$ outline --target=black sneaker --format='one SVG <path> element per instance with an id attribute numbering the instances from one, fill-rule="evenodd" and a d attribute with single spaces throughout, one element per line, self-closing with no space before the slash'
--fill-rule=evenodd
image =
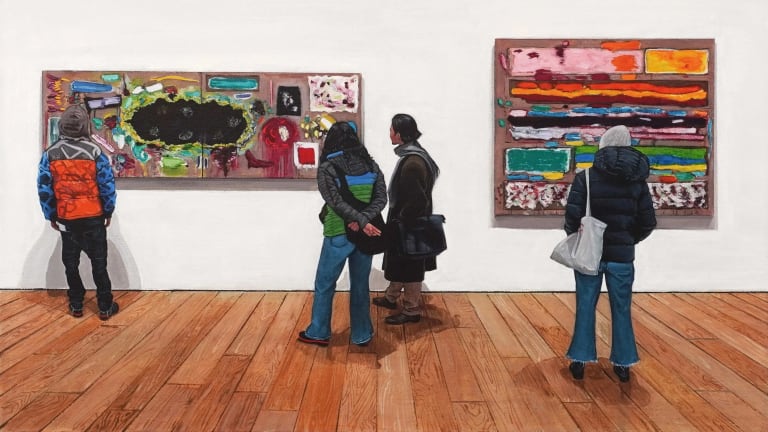
<path id="1" fill-rule="evenodd" d="M 69 306 L 69 310 L 70 314 L 74 317 L 79 318 L 83 316 L 83 308 L 82 304 L 78 305 L 71 303 L 70 302 Z"/>
<path id="2" fill-rule="evenodd" d="M 109 309 L 105 310 L 99 310 L 99 318 L 103 321 L 107 320 L 112 316 L 118 313 L 119 309 L 119 305 L 115 302 L 113 302 Z"/>
<path id="3" fill-rule="evenodd" d="M 397 303 L 395 302 L 390 301 L 384 296 L 380 296 L 382 297 L 376 297 L 372 299 L 372 303 L 377 306 L 386 308 L 392 310 L 396 309 L 397 307 Z"/>
<path id="4" fill-rule="evenodd" d="M 300 331 L 302 332 L 299 332 L 297 340 L 304 343 L 318 345 L 318 346 L 327 347 L 329 344 L 329 340 L 325 339 L 315 339 L 307 337 L 305 331 Z"/>
<path id="5" fill-rule="evenodd" d="M 630 379 L 630 368 L 627 366 L 622 366 L 614 365 L 613 368 L 614 373 L 615 373 L 621 382 L 628 382 Z"/>
<path id="6" fill-rule="evenodd" d="M 578 361 L 574 361 L 570 363 L 569 368 L 573 378 L 576 380 L 582 380 L 584 376 L 585 364 L 586 363 Z"/>
<path id="7" fill-rule="evenodd" d="M 384 319 L 387 324 L 396 325 L 403 324 L 411 322 L 415 323 L 420 321 L 420 315 L 408 315 L 401 313 L 389 316 Z"/>

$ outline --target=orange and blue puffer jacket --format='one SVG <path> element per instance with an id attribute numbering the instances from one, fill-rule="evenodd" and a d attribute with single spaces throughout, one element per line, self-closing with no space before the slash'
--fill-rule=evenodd
<path id="1" fill-rule="evenodd" d="M 69 221 L 93 217 L 101 217 L 110 218 L 115 208 L 116 196 L 114 177 L 110 162 L 99 146 L 85 138 L 73 138 L 63 137 L 51 146 L 43 153 L 40 163 L 37 183 L 40 203 L 46 219 L 53 221 Z"/>

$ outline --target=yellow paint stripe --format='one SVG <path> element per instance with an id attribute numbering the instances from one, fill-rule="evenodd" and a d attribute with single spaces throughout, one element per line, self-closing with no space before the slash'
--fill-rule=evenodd
<path id="1" fill-rule="evenodd" d="M 563 178 L 564 178 L 564 173 L 560 172 L 544 172 L 541 174 L 545 179 L 550 180 L 559 180 Z"/>
<path id="2" fill-rule="evenodd" d="M 154 77 L 150 79 L 154 81 L 175 80 L 193 82 L 199 82 L 199 80 L 185 77 L 176 75 L 165 75 L 167 76 L 155 77 Z"/>
<path id="3" fill-rule="evenodd" d="M 582 163 L 577 163 L 576 166 L 578 168 L 584 169 L 592 167 L 593 163 L 591 162 L 580 162 Z"/>
<path id="4" fill-rule="evenodd" d="M 680 172 L 685 172 L 706 171 L 707 169 L 707 164 L 685 165 L 653 165 L 652 163 L 651 167 L 652 169 L 661 170 L 670 170 Z"/>
<path id="5" fill-rule="evenodd" d="M 585 145 L 584 141 L 580 140 L 576 140 L 578 141 L 565 141 L 565 144 L 569 146 L 581 146 Z"/>

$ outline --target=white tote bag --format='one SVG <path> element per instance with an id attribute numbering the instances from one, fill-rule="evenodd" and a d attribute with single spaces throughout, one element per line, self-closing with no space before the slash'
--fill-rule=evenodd
<path id="1" fill-rule="evenodd" d="M 597 275 L 602 255 L 603 243 L 603 234 L 606 227 L 605 223 L 591 216 L 589 173 L 589 168 L 585 171 L 587 190 L 587 199 L 586 214 L 581 220 L 581 226 L 578 231 L 569 235 L 555 246 L 550 258 L 559 263 L 587 275 Z"/>

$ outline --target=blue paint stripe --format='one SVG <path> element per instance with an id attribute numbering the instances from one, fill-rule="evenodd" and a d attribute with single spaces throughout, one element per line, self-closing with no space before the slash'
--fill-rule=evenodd
<path id="1" fill-rule="evenodd" d="M 528 180 L 528 175 L 520 174 L 522 175 L 508 175 L 507 178 L 509 180 Z"/>
<path id="2" fill-rule="evenodd" d="M 707 162 L 703 159 L 694 159 L 684 158 L 673 156 L 659 155 L 654 156 L 648 156 L 649 161 L 653 164 L 660 165 L 683 165 L 704 164 Z"/>

